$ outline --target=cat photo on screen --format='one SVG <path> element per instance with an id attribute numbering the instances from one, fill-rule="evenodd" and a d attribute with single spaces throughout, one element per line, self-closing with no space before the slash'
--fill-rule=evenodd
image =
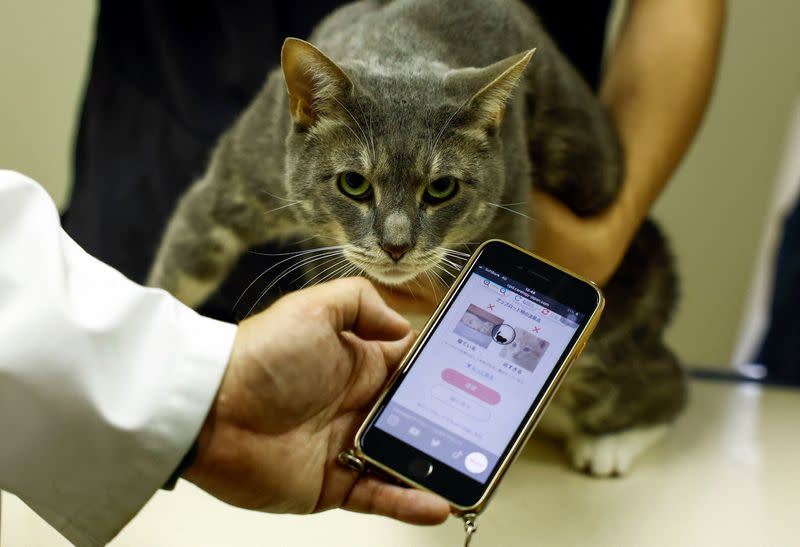
<path id="1" fill-rule="evenodd" d="M 503 319 L 477 306 L 470 304 L 462 317 L 454 329 L 455 333 L 477 344 L 483 348 L 487 348 L 492 341 L 493 330 L 498 325 L 503 324 Z"/>

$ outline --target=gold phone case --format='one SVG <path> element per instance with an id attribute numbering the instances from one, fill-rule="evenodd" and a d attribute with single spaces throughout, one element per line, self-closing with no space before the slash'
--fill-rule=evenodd
<path id="1" fill-rule="evenodd" d="M 411 479 L 384 465 L 365 454 L 361 448 L 361 439 L 397 378 L 409 367 L 431 333 L 431 329 L 443 312 L 452 297 L 461 285 L 466 275 L 484 247 L 493 242 L 500 242 L 528 255 L 592 286 L 598 295 L 598 304 L 578 338 L 571 348 L 558 372 L 551 383 L 545 387 L 545 391 L 523 429 L 521 434 L 515 439 L 507 455 L 500 464 L 497 472 L 492 479 L 478 502 L 471 506 L 462 506 L 448 499 L 453 513 L 460 516 L 483 511 L 505 473 L 529 438 L 543 413 L 570 367 L 583 350 L 587 341 L 597 324 L 605 304 L 605 300 L 601 291 L 593 282 L 511 243 L 497 239 L 491 239 L 482 243 L 472 255 L 426 324 L 416 341 L 391 379 L 356 434 L 354 455 L 368 466 L 401 482 L 422 490 L 430 490 Z"/>

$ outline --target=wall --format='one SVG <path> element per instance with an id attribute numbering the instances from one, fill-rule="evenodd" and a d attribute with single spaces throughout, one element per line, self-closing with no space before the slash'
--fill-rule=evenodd
<path id="1" fill-rule="evenodd" d="M 698 139 L 656 207 L 656 216 L 662 220 L 673 241 L 683 279 L 683 301 L 668 337 L 686 362 L 725 366 L 735 339 L 763 221 L 782 147 L 786 120 L 792 100 L 800 88 L 800 66 L 795 55 L 800 50 L 796 27 L 800 17 L 800 3 L 795 0 L 770 0 L 766 2 L 730 0 L 727 36 L 715 96 Z M 90 49 L 95 6 L 92 1 L 48 2 L 41 0 L 5 0 L 0 6 L 0 64 L 3 82 L 0 86 L 0 165 L 25 172 L 44 183 L 60 204 L 67 192 L 68 170 L 77 106 Z"/>
<path id="2" fill-rule="evenodd" d="M 24 173 L 43 183 L 59 205 L 67 196 L 72 141 L 79 102 L 93 38 L 95 2 L 91 0 L 72 0 L 65 2 L 41 0 L 3 0 L 0 4 L 0 168 L 13 169 Z"/>
<path id="3" fill-rule="evenodd" d="M 800 45 L 796 25 L 800 18 L 800 3 L 795 0 L 770 0 L 766 2 L 730 0 L 727 30 L 715 95 L 695 144 L 656 206 L 655 212 L 672 238 L 683 282 L 683 293 L 681 307 L 669 335 L 670 341 L 684 359 L 694 364 L 723 365 L 728 362 L 736 338 L 764 220 L 781 157 L 790 112 L 800 87 L 800 63 L 796 60 Z"/>

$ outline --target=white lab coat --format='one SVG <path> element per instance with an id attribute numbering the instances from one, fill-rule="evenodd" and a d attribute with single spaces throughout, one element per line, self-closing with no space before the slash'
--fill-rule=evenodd
<path id="1" fill-rule="evenodd" d="M 236 327 L 200 316 L 161 290 L 143 288 L 87 254 L 61 230 L 56 208 L 42 187 L 18 173 L 0 170 L 0 488 L 18 496 L 73 543 L 80 546 L 104 545 L 131 519 L 166 480 L 192 444 L 212 403 L 230 354 Z"/>

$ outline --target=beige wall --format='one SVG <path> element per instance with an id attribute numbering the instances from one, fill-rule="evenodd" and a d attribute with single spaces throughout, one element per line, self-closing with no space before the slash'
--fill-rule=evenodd
<path id="1" fill-rule="evenodd" d="M 794 99 L 800 91 L 800 41 L 796 24 L 800 19 L 800 3 L 795 0 L 769 0 L 765 2 L 730 0 L 727 32 L 715 95 L 698 138 L 679 171 L 657 204 L 656 215 L 663 222 L 673 241 L 683 281 L 682 304 L 668 338 L 683 358 L 697 364 L 723 364 L 730 358 L 750 281 L 762 226 L 783 149 L 783 141 Z"/>
<path id="2" fill-rule="evenodd" d="M 48 0 L 1 0 L 0 5 L 0 167 L 20 171 L 42 182 L 57 202 L 62 204 L 66 196 L 74 126 L 92 41 L 95 4 L 94 0 L 71 0 L 63 2 Z"/>
<path id="3" fill-rule="evenodd" d="M 795 0 L 731 0 L 728 30 L 716 95 L 698 140 L 655 209 L 673 240 L 683 278 L 683 300 L 669 337 L 683 359 L 695 363 L 724 365 L 728 360 L 736 333 L 762 224 L 778 162 L 790 102 L 800 89 L 800 63 L 796 56 L 800 50 L 796 27 L 800 17 L 800 3 Z M 0 9 L 0 166 L 21 170 L 43 182 L 60 203 L 65 195 L 75 115 L 89 52 L 95 5 L 89 0 L 58 2 L 39 0 L 3 0 Z"/>

